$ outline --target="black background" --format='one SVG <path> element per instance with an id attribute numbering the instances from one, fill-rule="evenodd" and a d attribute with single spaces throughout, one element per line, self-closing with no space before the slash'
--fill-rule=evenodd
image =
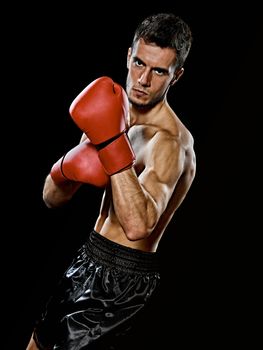
<path id="1" fill-rule="evenodd" d="M 120 7 L 116 4 L 96 4 L 89 10 L 89 3 L 74 3 L 55 7 L 46 4 L 14 6 L 2 13 L 7 19 L 2 46 L 2 66 L 5 77 L 2 96 L 2 203 L 3 207 L 2 248 L 2 297 L 5 326 L 4 349 L 24 350 L 29 339 L 35 319 L 50 294 L 55 283 L 90 230 L 98 213 L 102 191 L 88 186 L 82 189 L 67 207 L 56 210 L 47 209 L 42 202 L 43 182 L 53 163 L 66 151 L 78 142 L 81 134 L 68 115 L 69 104 L 87 84 L 99 76 L 108 75 L 124 86 L 126 75 L 126 55 L 136 26 L 147 15 L 158 12 L 176 12 L 191 26 L 194 38 L 193 46 L 185 65 L 185 74 L 175 87 L 169 91 L 168 99 L 173 108 L 194 136 L 197 156 L 197 175 L 188 195 L 171 222 L 159 246 L 159 253 L 162 260 L 163 282 L 144 319 L 140 321 L 130 345 L 140 349 L 156 349 L 170 343 L 169 348 L 204 347 L 211 349 L 219 345 L 252 342 L 258 331 L 252 312 L 256 309 L 253 272 L 256 266 L 249 261 L 257 256 L 251 252 L 260 231 L 256 226 L 254 216 L 258 214 L 255 206 L 261 180 L 258 169 L 261 159 L 256 156 L 258 124 L 263 111 L 258 107 L 262 98 L 261 70 L 262 48 L 262 25 L 259 11 L 251 1 L 249 7 L 221 2 L 208 4 L 161 1 L 161 5 L 133 3 L 125 3 Z"/>

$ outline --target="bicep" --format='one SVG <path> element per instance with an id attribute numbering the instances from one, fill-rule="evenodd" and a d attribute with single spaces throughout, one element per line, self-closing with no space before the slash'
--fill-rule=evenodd
<path id="1" fill-rule="evenodd" d="M 163 213 L 172 195 L 176 185 L 184 170 L 185 152 L 183 148 L 175 141 L 168 140 L 164 139 L 151 145 L 150 150 L 146 153 L 145 164 L 145 168 L 139 176 L 139 180 L 143 188 L 150 196 L 155 203 L 158 210 L 159 217 Z"/>

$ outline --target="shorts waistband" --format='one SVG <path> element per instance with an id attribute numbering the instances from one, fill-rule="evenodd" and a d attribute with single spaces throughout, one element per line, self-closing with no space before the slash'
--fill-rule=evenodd
<path id="1" fill-rule="evenodd" d="M 115 267 L 119 268 L 128 272 L 151 273 L 158 273 L 160 269 L 158 254 L 155 252 L 146 252 L 136 249 L 124 246 L 112 241 L 101 235 L 97 232 L 93 230 L 90 234 L 89 239 L 86 244 L 86 247 L 89 255 L 99 262 L 111 267 Z"/>

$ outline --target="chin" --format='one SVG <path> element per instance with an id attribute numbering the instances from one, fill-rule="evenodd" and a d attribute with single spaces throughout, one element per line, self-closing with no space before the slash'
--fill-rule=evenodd
<path id="1" fill-rule="evenodd" d="M 129 98 L 129 101 L 134 107 L 139 108 L 144 108 L 148 106 L 148 104 L 146 103 L 144 103 L 137 99 L 131 98 Z"/>
<path id="2" fill-rule="evenodd" d="M 140 106 L 144 107 L 142 106 L 147 106 L 149 104 L 148 101 L 143 100 L 145 99 L 139 98 L 137 97 L 132 94 L 129 97 L 128 95 L 129 102 L 134 105 Z"/>

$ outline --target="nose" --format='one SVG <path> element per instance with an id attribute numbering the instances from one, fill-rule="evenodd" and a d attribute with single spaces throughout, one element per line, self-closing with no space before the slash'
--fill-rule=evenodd
<path id="1" fill-rule="evenodd" d="M 143 86 L 148 87 L 151 85 L 151 73 L 150 71 L 144 70 L 141 75 L 140 75 L 138 79 L 138 83 Z"/>

